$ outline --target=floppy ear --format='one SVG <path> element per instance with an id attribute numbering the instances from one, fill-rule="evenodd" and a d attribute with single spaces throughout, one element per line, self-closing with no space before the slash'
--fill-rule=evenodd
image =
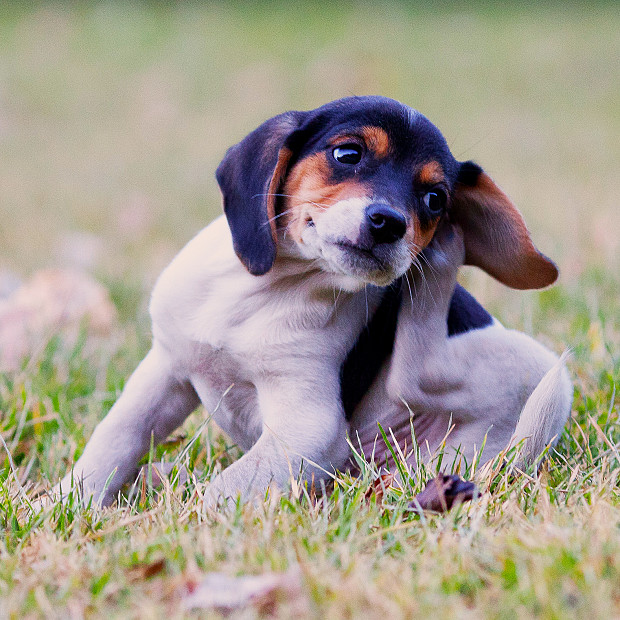
<path id="1" fill-rule="evenodd" d="M 276 195 L 286 174 L 293 150 L 284 144 L 300 125 L 305 116 L 304 112 L 288 112 L 268 120 L 247 136 L 239 143 L 229 149 L 216 171 L 216 177 L 223 195 L 224 211 L 232 234 L 234 250 L 241 261 L 252 275 L 262 275 L 271 269 L 276 257 L 276 226 L 275 217 Z"/>
<path id="2" fill-rule="evenodd" d="M 458 179 L 451 200 L 450 217 L 463 229 L 466 254 L 465 262 L 481 268 L 507 286 L 518 289 L 542 288 L 551 284 L 557 279 L 558 269 L 553 262 L 537 250 L 532 241 L 522 215 L 510 200 L 483 170 L 472 162 L 465 162 L 460 165 Z"/>

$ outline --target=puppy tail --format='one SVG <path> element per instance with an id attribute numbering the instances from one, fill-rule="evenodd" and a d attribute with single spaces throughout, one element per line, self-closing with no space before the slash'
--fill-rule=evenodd
<path id="1" fill-rule="evenodd" d="M 510 442 L 510 447 L 524 441 L 521 452 L 515 463 L 516 467 L 525 467 L 535 462 L 549 445 L 555 445 L 570 414 L 573 397 L 573 389 L 565 363 L 570 352 L 565 351 L 562 355 L 546 373 L 526 402 L 521 414 Z"/>

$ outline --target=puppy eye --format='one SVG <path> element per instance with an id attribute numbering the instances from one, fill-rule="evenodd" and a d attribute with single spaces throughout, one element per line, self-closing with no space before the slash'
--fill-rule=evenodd
<path id="1" fill-rule="evenodd" d="M 447 195 L 441 190 L 437 189 L 427 193 L 423 198 L 423 202 L 429 209 L 433 214 L 437 214 L 444 210 L 447 202 Z"/>
<path id="2" fill-rule="evenodd" d="M 360 162 L 362 157 L 362 149 L 358 145 L 352 144 L 335 147 L 333 151 L 333 156 L 336 161 L 343 164 L 354 165 Z"/>

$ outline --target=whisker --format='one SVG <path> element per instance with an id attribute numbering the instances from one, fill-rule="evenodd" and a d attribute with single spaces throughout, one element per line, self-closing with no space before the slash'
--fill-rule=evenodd
<path id="1" fill-rule="evenodd" d="M 425 276 L 424 281 L 424 283 L 428 290 L 428 294 L 430 297 L 435 307 L 438 307 L 438 303 L 433 294 L 433 290 L 429 281 Z"/>
<path id="2" fill-rule="evenodd" d="M 336 291 L 336 287 L 334 284 L 334 305 L 336 305 L 342 292 L 342 290 L 340 287 L 337 291 L 337 294 Z"/>
<path id="3" fill-rule="evenodd" d="M 334 312 L 337 318 L 338 307 L 337 305 L 340 296 L 342 292 L 342 288 L 341 290 L 340 287 L 336 293 L 336 288 L 335 283 L 333 287 L 334 297 L 334 302 L 333 306 Z"/>
<path id="4" fill-rule="evenodd" d="M 412 308 L 413 308 L 414 303 L 412 290 L 411 285 L 409 281 L 409 277 L 408 271 L 405 275 L 405 280 L 407 284 L 409 292 Z M 415 287 L 415 282 L 414 284 L 414 289 Z"/>
<path id="5" fill-rule="evenodd" d="M 277 197 L 286 197 L 295 198 L 296 196 L 288 194 L 278 193 L 271 193 L 267 192 L 265 193 L 257 193 L 250 197 L 251 200 L 260 197 L 272 196 Z"/>
<path id="6" fill-rule="evenodd" d="M 440 291 L 441 301 L 443 301 L 443 294 L 439 285 L 437 278 L 437 271 L 432 264 L 428 258 L 422 252 L 419 257 L 424 260 L 434 280 L 436 287 Z M 433 300 L 436 304 L 434 298 Z"/>
<path id="7" fill-rule="evenodd" d="M 426 272 L 428 271 L 432 276 L 437 289 L 440 291 L 440 300 L 443 301 L 443 295 L 437 279 L 437 270 L 429 259 L 424 253 L 423 251 L 419 251 L 414 255 L 410 249 L 410 255 L 412 260 L 412 264 L 415 264 L 422 278 L 423 285 L 427 286 L 433 303 L 437 306 L 437 302 L 432 293 L 432 289 L 428 280 Z M 426 265 L 426 269 L 423 268 L 422 261 Z M 417 244 L 411 244 L 416 248 L 418 248 Z"/>
<path id="8" fill-rule="evenodd" d="M 272 222 L 276 220 L 284 215 L 288 214 L 291 210 L 292 209 L 288 209 L 281 212 L 281 213 L 270 218 L 265 223 L 261 225 L 263 227 L 268 225 Z"/>
<path id="9" fill-rule="evenodd" d="M 422 260 L 426 264 L 431 271 L 435 271 L 435 269 L 433 265 L 428 258 L 424 253 L 425 252 L 419 252 L 418 255 L 421 261 Z"/>
<path id="10" fill-rule="evenodd" d="M 420 259 L 420 254 L 413 257 L 412 264 L 417 270 L 420 275 L 421 279 L 422 286 L 427 288 L 430 296 L 434 303 L 436 304 L 435 300 L 432 293 L 432 289 L 429 283 L 424 269 L 422 263 Z M 425 310 L 426 306 L 426 296 L 422 294 L 422 310 Z M 415 285 L 415 279 L 414 282 L 414 287 Z"/>
<path id="11" fill-rule="evenodd" d="M 271 196 L 278 197 L 287 197 L 295 200 L 300 202 L 304 202 L 310 204 L 321 207 L 329 208 L 332 205 L 314 201 L 294 195 L 281 193 L 258 193 L 250 197 L 252 199 L 259 197 Z M 332 201 L 332 204 L 338 202 L 338 199 L 331 198 L 326 196 L 320 196 L 321 200 L 328 200 Z"/>

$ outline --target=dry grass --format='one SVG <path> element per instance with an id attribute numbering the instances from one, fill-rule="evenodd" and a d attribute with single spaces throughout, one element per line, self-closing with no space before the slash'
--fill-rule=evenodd
<path id="1" fill-rule="evenodd" d="M 251 606 L 234 613 L 243 618 L 273 612 L 282 617 L 303 614 L 315 618 L 420 616 L 513 618 L 620 617 L 619 421 L 616 393 L 620 386 L 620 176 L 620 17 L 614 4 L 519 6 L 499 10 L 489 3 L 465 10 L 442 4 L 415 10 L 403 4 L 306 5 L 179 5 L 118 3 L 25 5 L 7 3 L 0 6 L 0 268 L 23 276 L 50 264 L 78 265 L 100 277 L 111 290 L 123 321 L 113 342 L 94 349 L 86 342 L 70 348 L 56 338 L 17 375 L 0 377 L 0 432 L 13 461 L 0 445 L 0 617 L 182 617 L 182 594 L 210 570 L 236 575 L 301 568 L 302 596 L 281 596 L 269 611 Z M 507 479 L 503 473 L 478 475 L 488 492 L 472 505 L 442 517 L 418 517 L 406 509 L 422 480 L 388 492 L 379 503 L 372 499 L 372 469 L 357 481 L 342 475 L 332 496 L 316 502 L 302 492 L 204 519 L 195 512 L 196 495 L 211 473 L 239 455 L 212 427 L 199 434 L 186 458 L 189 471 L 206 470 L 183 488 L 144 489 L 118 506 L 100 513 L 71 504 L 33 515 L 23 494 L 60 477 L 82 448 L 149 344 L 146 298 L 155 276 L 185 241 L 220 211 L 213 171 L 225 149 L 266 117 L 288 108 L 311 108 L 327 100 L 352 93 L 382 93 L 418 107 L 444 131 L 457 157 L 477 159 L 520 205 L 540 247 L 559 262 L 563 275 L 560 285 L 542 293 L 509 292 L 475 271 L 465 274 L 472 288 L 505 323 L 532 332 L 557 351 L 571 345 L 576 392 L 572 420 L 540 479 Z M 178 455 L 207 414 L 197 413 L 184 428 L 185 441 L 152 454 L 153 461 Z"/>

